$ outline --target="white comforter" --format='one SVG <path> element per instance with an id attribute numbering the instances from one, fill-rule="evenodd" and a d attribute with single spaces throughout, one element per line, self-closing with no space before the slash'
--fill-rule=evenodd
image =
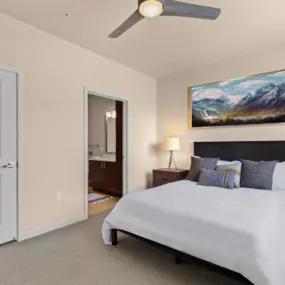
<path id="1" fill-rule="evenodd" d="M 267 191 L 248 189 L 227 190 L 222 188 L 199 186 L 189 181 L 182 181 L 173 183 L 128 195 L 121 199 L 114 209 L 106 218 L 102 227 L 102 233 L 105 244 L 111 244 L 110 232 L 111 228 L 124 230 L 221 266 L 240 273 L 249 280 L 256 285 L 285 285 L 285 191 Z"/>

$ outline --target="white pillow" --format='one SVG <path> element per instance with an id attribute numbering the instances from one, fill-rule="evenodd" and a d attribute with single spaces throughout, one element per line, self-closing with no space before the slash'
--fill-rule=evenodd
<path id="1" fill-rule="evenodd" d="M 217 164 L 218 165 L 225 165 L 229 164 L 242 163 L 239 161 L 229 161 L 219 160 Z"/>
<path id="2" fill-rule="evenodd" d="M 281 190 L 285 191 L 285 162 L 282 162 L 277 164 L 273 174 L 273 181 L 272 190 Z"/>
<path id="3" fill-rule="evenodd" d="M 238 173 L 236 174 L 235 179 L 234 187 L 237 188 L 241 187 L 240 186 L 241 174 L 242 163 L 239 161 L 227 161 L 219 160 L 217 164 L 217 168 L 220 170 L 224 170 L 219 168 L 220 165 L 221 167 L 222 168 L 222 166 L 230 166 L 232 164 L 236 165 L 235 168 L 237 168 Z"/>

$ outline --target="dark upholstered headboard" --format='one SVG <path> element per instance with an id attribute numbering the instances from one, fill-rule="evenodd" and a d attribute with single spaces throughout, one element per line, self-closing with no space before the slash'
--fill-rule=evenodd
<path id="1" fill-rule="evenodd" d="M 232 142 L 194 142 L 194 154 L 198 156 L 205 157 L 213 157 L 222 159 L 230 161 L 234 160 L 243 159 L 258 161 L 264 160 L 265 161 L 276 160 L 281 161 L 285 161 L 285 141 L 246 141 Z"/>

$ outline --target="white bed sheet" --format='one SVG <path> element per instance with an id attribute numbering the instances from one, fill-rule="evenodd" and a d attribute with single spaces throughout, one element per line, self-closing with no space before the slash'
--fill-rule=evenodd
<path id="1" fill-rule="evenodd" d="M 241 188 L 233 190 L 211 187 L 200 186 L 193 182 L 187 181 L 179 181 L 147 190 L 140 191 L 123 197 L 105 220 L 102 226 L 102 234 L 105 244 L 111 244 L 110 229 L 121 229 L 213 263 L 223 267 L 240 273 L 256 285 L 285 285 L 285 191 L 265 191 L 253 189 L 245 189 Z"/>

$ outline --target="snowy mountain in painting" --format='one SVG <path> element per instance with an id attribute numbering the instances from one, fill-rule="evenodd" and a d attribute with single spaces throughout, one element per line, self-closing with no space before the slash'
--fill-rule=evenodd
<path id="1" fill-rule="evenodd" d="M 222 98 L 212 99 L 204 98 L 197 101 L 193 101 L 193 115 L 197 116 L 201 118 L 206 117 L 220 116 L 220 115 L 228 113 L 233 108 L 233 104 L 224 96 L 220 97 Z"/>
<path id="2" fill-rule="evenodd" d="M 278 85 L 270 84 L 256 91 L 255 94 L 249 94 L 242 99 L 233 109 L 232 113 L 237 114 L 235 115 L 240 115 L 244 113 L 249 114 L 262 114 L 270 112 L 271 113 L 279 113 L 284 111 L 285 103 L 285 83 Z"/>

